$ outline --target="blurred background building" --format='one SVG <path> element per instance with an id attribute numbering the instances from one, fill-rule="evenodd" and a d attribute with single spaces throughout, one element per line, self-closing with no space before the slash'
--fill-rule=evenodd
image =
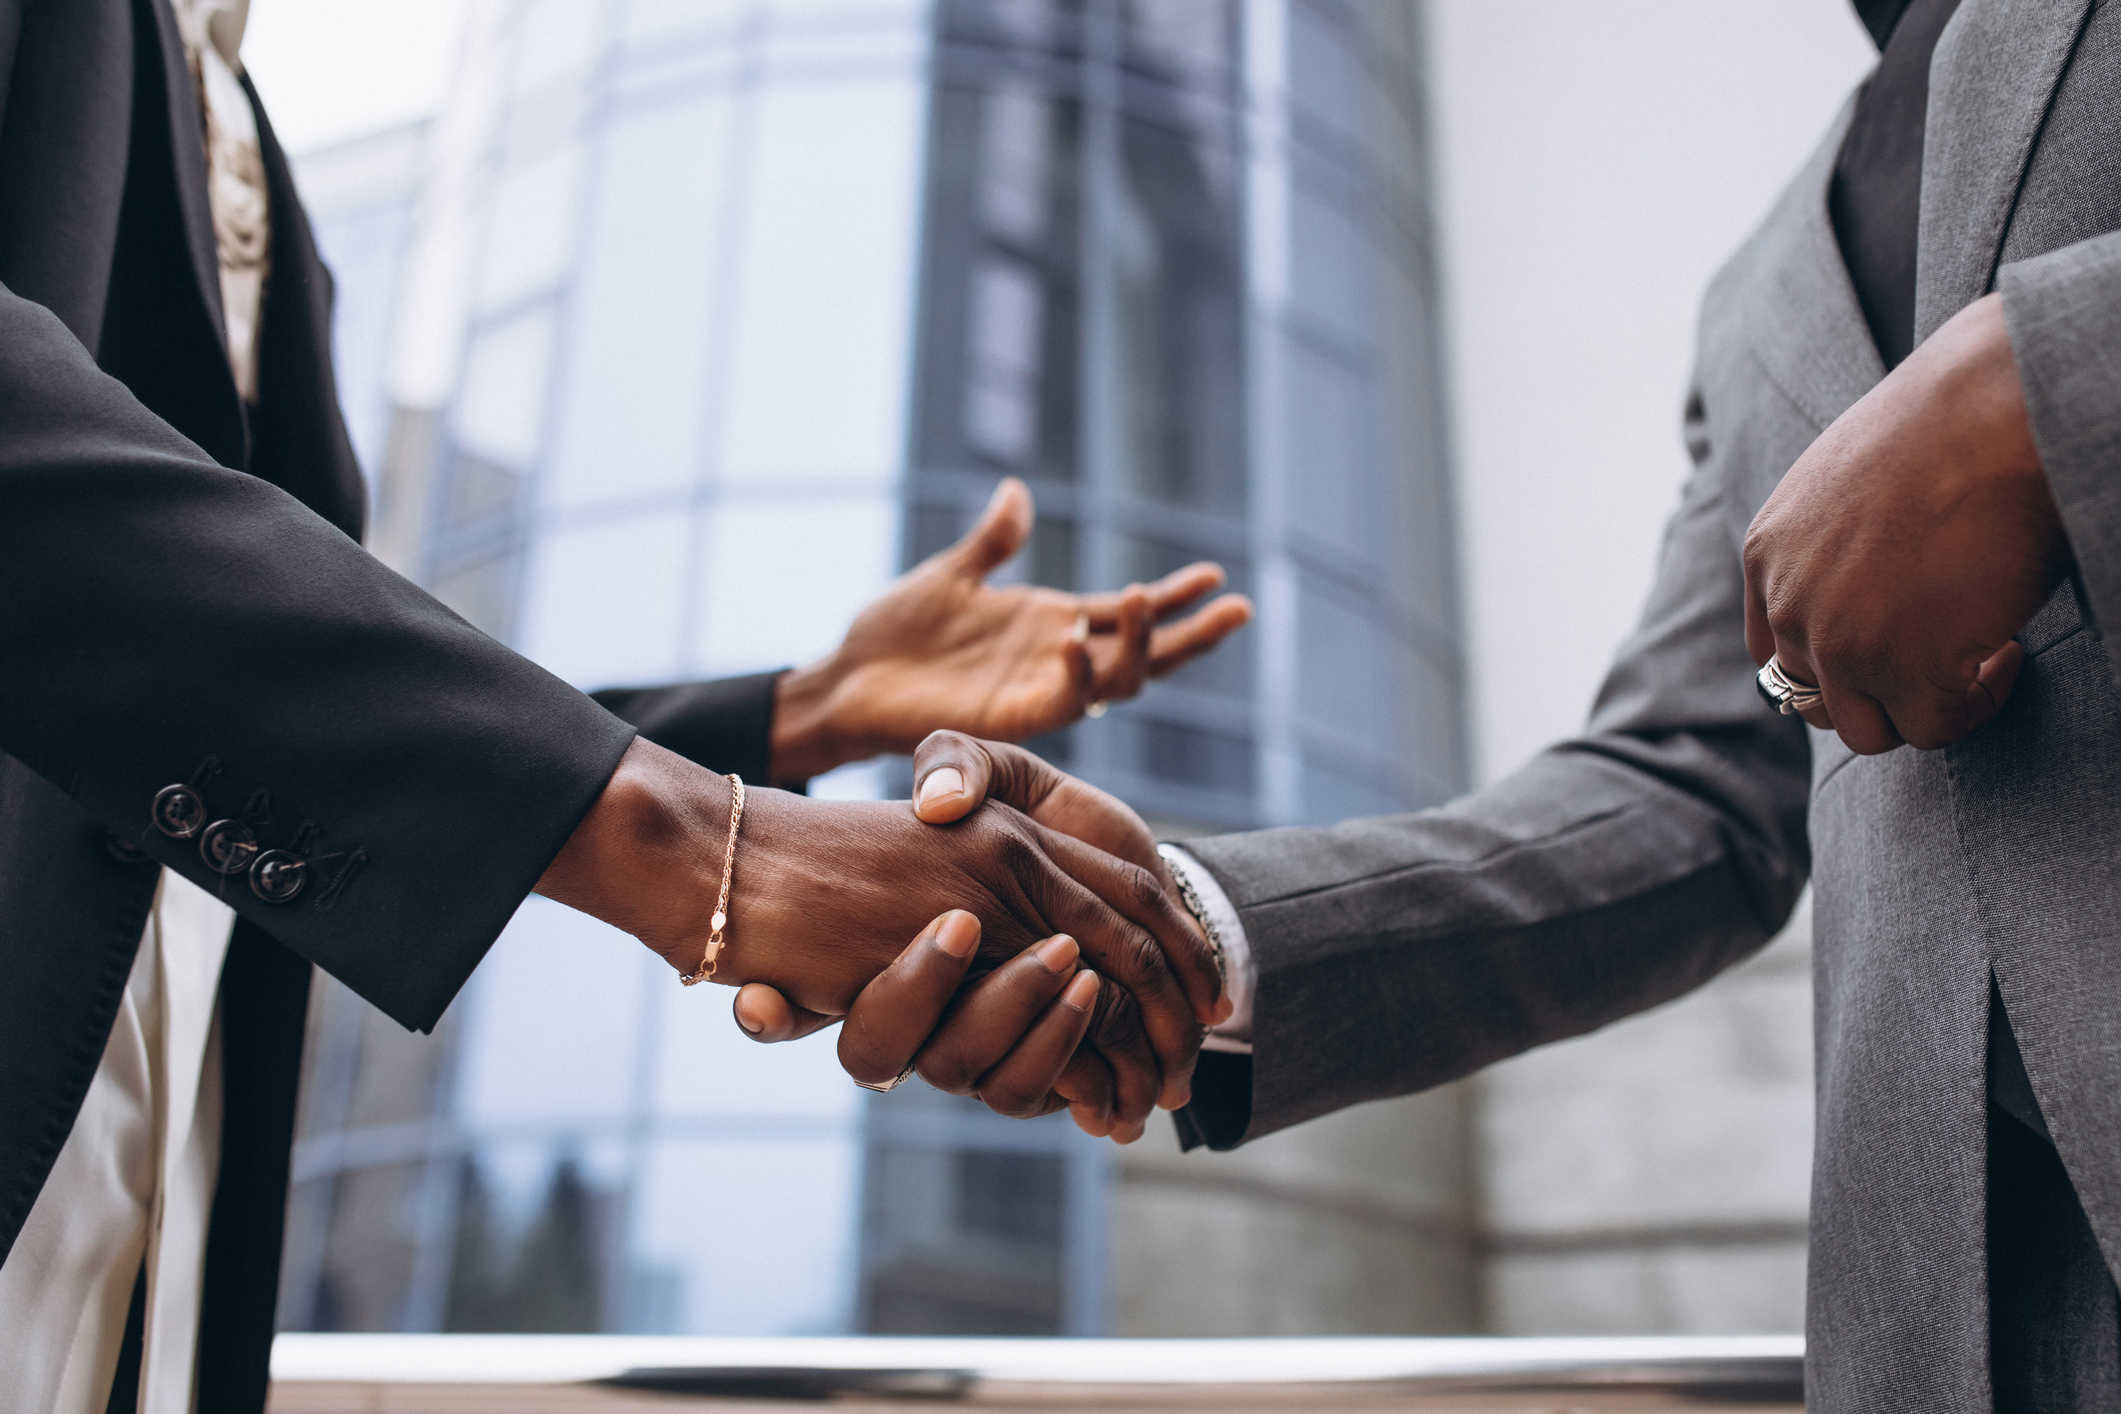
<path id="1" fill-rule="evenodd" d="M 385 4 L 364 22 L 266 0 L 248 52 L 337 276 L 341 393 L 376 494 L 374 548 L 479 624 L 583 686 L 765 669 L 817 654 L 894 573 L 957 536 L 1004 473 L 1034 486 L 1040 525 L 1019 573 L 1059 586 L 1110 587 L 1212 556 L 1262 609 L 1242 641 L 1040 748 L 1180 833 L 1417 808 L 1500 773 L 1574 722 L 1648 580 L 1655 525 L 1681 474 L 1675 427 L 1692 304 L 1707 275 L 1809 144 L 1865 56 L 1839 0 L 1579 7 L 1522 0 L 496 0 Z M 917 1087 L 880 1100 L 851 1087 L 824 1041 L 761 1049 L 628 939 L 533 898 L 432 1038 L 410 1037 L 327 983 L 313 1017 L 281 1315 L 288 1329 L 1202 1334 L 1795 1328 L 1800 1308 L 1811 1081 L 1803 930 L 1690 1001 L 1444 1091 L 1336 1116 L 1229 1156 L 1178 1156 L 1166 1128 L 1124 1153 L 1080 1139 L 1062 1120 L 1015 1125 Z M 400 83 L 365 107 L 331 82 L 365 43 Z M 819 791 L 874 796 L 904 785 L 885 762 L 835 773 Z"/>

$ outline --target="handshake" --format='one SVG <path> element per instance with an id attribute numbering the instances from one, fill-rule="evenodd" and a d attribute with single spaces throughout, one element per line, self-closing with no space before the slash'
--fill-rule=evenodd
<path id="1" fill-rule="evenodd" d="M 1218 952 L 1182 903 L 1145 823 L 1129 807 L 1017 747 L 943 730 L 923 741 L 915 756 L 916 802 L 826 802 L 779 790 L 749 790 L 733 841 L 734 783 L 643 739 L 634 742 L 597 805 L 540 883 L 539 891 L 630 931 L 684 976 L 699 969 L 716 921 L 726 860 L 734 862 L 714 980 L 744 985 L 736 1009 L 745 1030 L 761 1040 L 791 1039 L 845 1017 L 839 1056 L 854 1080 L 879 1088 L 912 1071 L 948 1093 L 975 1094 L 999 1113 L 1028 1118 L 1066 1106 L 1084 1131 L 1130 1143 L 1141 1136 L 1151 1108 L 1185 1105 L 1204 1029 L 1229 1015 Z"/>
<path id="2" fill-rule="evenodd" d="M 687 978 L 740 983 L 739 1020 L 759 1040 L 789 1039 L 846 1017 L 840 1055 L 855 1079 L 881 1088 L 915 1067 L 931 1083 L 1013 1115 L 1042 1115 L 1066 1103 L 1084 1130 L 1132 1142 L 1155 1105 L 1183 1106 L 1204 1028 L 1228 1015 L 1217 952 L 1182 905 L 1145 825 L 1128 807 L 1005 742 L 1057 728 L 1210 650 L 1250 618 L 1250 604 L 1235 594 L 1199 603 L 1223 582 L 1221 569 L 1204 563 L 1114 594 L 1080 595 L 988 580 L 1028 540 L 1034 513 L 1026 488 L 1008 480 L 964 539 L 911 570 L 859 616 L 833 655 L 781 679 L 774 712 L 771 779 L 790 782 L 879 751 L 914 751 L 918 802 L 820 802 L 785 790 L 751 789 L 640 738 L 538 884 L 538 891 L 634 934 Z"/>

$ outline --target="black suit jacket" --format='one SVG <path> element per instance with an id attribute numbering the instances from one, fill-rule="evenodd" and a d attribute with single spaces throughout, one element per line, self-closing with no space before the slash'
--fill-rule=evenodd
<path id="1" fill-rule="evenodd" d="M 4 1260 L 62 1145 L 100 1058 L 152 899 L 160 864 L 222 895 L 240 914 L 221 989 L 227 1098 L 222 1172 L 212 1218 L 200 1357 L 201 1409 L 262 1407 L 309 965 L 319 964 L 409 1028 L 430 1028 L 607 781 L 637 728 L 717 768 L 764 775 L 773 678 L 615 692 L 596 702 L 480 633 L 359 548 L 365 491 L 339 415 L 327 344 L 332 291 L 269 127 L 260 119 L 275 238 L 263 314 L 258 407 L 245 410 L 226 366 L 198 105 L 167 0 L 0 0 L 0 768 L 0 1262 Z M 149 823 L 158 790 L 186 781 L 199 791 L 210 819 L 234 818 L 305 861 L 305 887 L 284 903 L 207 869 L 196 839 L 174 838 Z"/>

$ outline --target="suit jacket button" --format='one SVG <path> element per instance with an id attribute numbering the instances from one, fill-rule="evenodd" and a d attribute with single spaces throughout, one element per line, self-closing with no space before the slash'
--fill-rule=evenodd
<path id="1" fill-rule="evenodd" d="M 291 901 L 300 893 L 306 881 L 307 863 L 303 857 L 290 851 L 275 849 L 260 854 L 250 870 L 250 887 L 256 896 L 267 903 L 283 904 Z"/>
<path id="2" fill-rule="evenodd" d="M 170 838 L 182 840 L 195 837 L 206 823 L 206 805 L 200 793 L 191 786 L 179 783 L 165 786 L 155 796 L 151 812 L 151 821 L 155 828 Z"/>
<path id="3" fill-rule="evenodd" d="M 245 873 L 258 853 L 258 841 L 254 831 L 247 825 L 235 819 L 222 819 L 207 826 L 199 838 L 199 852 L 206 867 L 218 875 L 231 876 Z"/>
<path id="4" fill-rule="evenodd" d="M 149 856 L 131 840 L 114 830 L 106 830 L 103 836 L 103 845 L 106 852 L 113 860 L 124 865 L 138 865 L 149 861 Z"/>

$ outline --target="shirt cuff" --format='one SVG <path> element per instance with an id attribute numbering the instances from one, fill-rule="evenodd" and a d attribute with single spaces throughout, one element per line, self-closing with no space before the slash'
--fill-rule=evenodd
<path id="1" fill-rule="evenodd" d="M 1211 1029 L 1203 1043 L 1204 1050 L 1250 1055 L 1256 972 L 1247 937 L 1237 911 L 1213 874 L 1192 854 L 1179 845 L 1160 843 L 1158 852 L 1175 875 L 1190 889 L 1199 906 L 1201 920 L 1220 947 L 1227 993 L 1234 1006 L 1230 1018 Z"/>

